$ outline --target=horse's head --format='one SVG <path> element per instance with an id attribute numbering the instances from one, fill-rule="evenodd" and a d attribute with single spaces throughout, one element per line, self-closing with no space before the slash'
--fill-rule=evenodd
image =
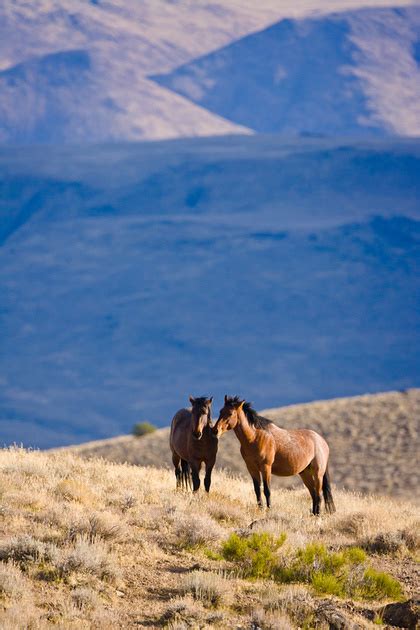
<path id="1" fill-rule="evenodd" d="M 195 439 L 201 439 L 204 428 L 207 424 L 211 427 L 211 406 L 213 398 L 204 397 L 196 398 L 190 396 L 189 400 L 190 400 L 192 407 L 192 434 Z"/>
<path id="2" fill-rule="evenodd" d="M 218 419 L 212 430 L 215 435 L 219 437 L 225 432 L 235 428 L 239 421 L 239 415 L 246 400 L 240 400 L 238 396 L 233 397 L 229 397 L 225 395 L 223 408 L 220 411 Z"/>

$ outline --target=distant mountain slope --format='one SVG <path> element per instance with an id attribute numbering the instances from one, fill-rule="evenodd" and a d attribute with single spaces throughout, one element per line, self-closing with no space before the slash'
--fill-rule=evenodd
<path id="1" fill-rule="evenodd" d="M 262 133 L 348 135 L 372 134 L 377 135 L 420 135 L 420 7 L 392 9 L 364 9 L 303 19 L 284 20 L 258 33 L 249 35 L 217 51 L 186 64 L 166 75 L 154 77 L 159 84 L 171 89 L 204 108 L 232 122 Z"/>
<path id="2" fill-rule="evenodd" d="M 285 428 L 296 428 L 303 427 L 315 429 L 327 438 L 331 448 L 331 468 L 334 481 L 338 486 L 358 491 L 409 497 L 413 500 L 420 498 L 417 469 L 417 454 L 420 447 L 420 388 L 401 392 L 391 392 L 316 402 L 268 410 L 260 412 Z M 127 462 L 140 465 L 172 467 L 169 446 L 169 429 L 163 429 L 139 439 L 128 435 L 63 449 L 86 458 L 97 457 L 120 463 Z M 239 451 L 239 444 L 232 432 L 220 438 L 217 467 L 248 477 L 248 473 Z M 299 485 L 300 479 L 275 479 L 274 483 L 279 486 Z M 217 419 L 217 408 L 214 413 Z"/>
<path id="3" fill-rule="evenodd" d="M 217 0 L 207 3 L 185 0 L 174 2 L 163 0 L 113 0 L 89 2 L 82 0 L 40 0 L 36 2 L 5 0 L 0 4 L 0 142 L 9 144 L 48 143 L 84 143 L 104 141 L 150 139 L 245 132 L 246 128 L 218 116 L 150 80 L 147 75 L 165 73 L 285 17 L 298 16 L 372 4 L 365 0 L 300 0 L 292 3 L 288 0 Z M 392 4 L 404 6 L 408 1 L 400 0 Z M 380 5 L 390 5 L 386 0 Z"/>
<path id="4" fill-rule="evenodd" d="M 164 427 L 189 394 L 211 393 L 220 399 L 226 392 L 243 393 L 259 407 L 417 385 L 419 372 L 418 299 L 420 142 L 373 141 L 355 144 L 315 140 L 282 143 L 276 136 L 222 138 L 81 148 L 0 149 L 2 235 L 0 251 L 0 440 L 44 447 L 122 434 L 142 418 Z"/>

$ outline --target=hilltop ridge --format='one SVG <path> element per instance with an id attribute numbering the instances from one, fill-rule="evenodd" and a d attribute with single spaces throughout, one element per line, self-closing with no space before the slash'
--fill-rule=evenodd
<path id="1" fill-rule="evenodd" d="M 404 392 L 390 392 L 329 400 L 264 410 L 260 412 L 284 428 L 312 428 L 327 438 L 331 450 L 330 468 L 335 485 L 359 492 L 371 492 L 420 500 L 417 461 L 419 447 L 420 389 L 411 389 Z M 165 428 L 140 438 L 126 436 L 91 442 L 62 449 L 84 458 L 99 457 L 118 463 L 126 462 L 143 466 L 161 466 L 172 469 L 169 445 L 169 429 Z M 231 432 L 220 439 L 216 467 L 237 474 L 249 480 L 249 475 L 240 454 L 236 437 Z M 296 486 L 302 482 L 297 478 L 277 478 L 273 475 L 273 483 L 276 488 Z M 217 419 L 217 410 L 213 414 Z"/>

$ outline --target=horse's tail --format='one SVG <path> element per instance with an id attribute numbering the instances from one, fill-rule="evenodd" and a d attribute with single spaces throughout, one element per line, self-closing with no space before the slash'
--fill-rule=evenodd
<path id="1" fill-rule="evenodd" d="M 328 465 L 323 477 L 322 484 L 322 488 L 326 512 L 330 514 L 334 513 L 336 510 L 332 494 L 331 487 L 330 477 L 328 469 Z"/>

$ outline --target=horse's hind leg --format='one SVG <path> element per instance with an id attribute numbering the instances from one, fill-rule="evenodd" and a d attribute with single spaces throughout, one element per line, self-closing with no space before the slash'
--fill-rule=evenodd
<path id="1" fill-rule="evenodd" d="M 312 513 L 315 515 L 319 515 L 320 511 L 321 497 L 321 485 L 318 483 L 316 483 L 317 474 L 313 472 L 311 464 L 299 474 L 303 482 L 308 489 L 310 493 L 312 500 Z"/>
<path id="2" fill-rule="evenodd" d="M 186 490 L 191 489 L 191 485 L 190 470 L 189 464 L 186 460 L 182 459 L 181 460 L 181 469 L 182 467 L 181 482 L 182 488 Z"/>
<path id="3" fill-rule="evenodd" d="M 177 453 L 173 452 L 172 455 L 172 459 L 175 469 L 176 483 L 176 487 L 179 488 L 181 484 L 181 477 L 182 475 L 180 465 L 181 458 L 179 457 Z"/>
<path id="4" fill-rule="evenodd" d="M 271 504 L 271 500 L 270 499 L 271 495 L 271 491 L 270 487 L 271 483 L 271 465 L 265 464 L 262 471 L 263 487 L 266 500 L 267 508 L 270 508 Z"/>

